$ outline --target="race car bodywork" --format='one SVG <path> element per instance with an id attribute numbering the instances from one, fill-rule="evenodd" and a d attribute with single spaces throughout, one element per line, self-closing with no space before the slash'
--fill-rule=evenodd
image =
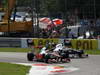
<path id="1" fill-rule="evenodd" d="M 68 50 L 62 52 L 66 53 L 66 55 L 70 58 L 84 58 L 88 57 L 88 54 L 85 53 L 84 50 L 77 50 L 72 49 Z"/>
<path id="2" fill-rule="evenodd" d="M 57 57 L 51 54 L 43 55 L 45 54 L 38 54 L 34 55 L 33 53 L 27 53 L 27 57 L 28 61 L 36 61 L 48 63 L 57 62 L 55 63 L 62 62 L 70 62 L 71 61 L 70 58 L 67 58 L 63 56 L 59 57 Z"/>

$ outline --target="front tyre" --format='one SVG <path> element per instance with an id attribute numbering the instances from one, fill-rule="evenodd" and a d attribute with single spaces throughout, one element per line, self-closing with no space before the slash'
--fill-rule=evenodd
<path id="1" fill-rule="evenodd" d="M 34 57 L 34 53 L 30 53 L 32 52 L 28 53 L 27 54 L 27 60 L 29 61 L 33 61 Z"/>

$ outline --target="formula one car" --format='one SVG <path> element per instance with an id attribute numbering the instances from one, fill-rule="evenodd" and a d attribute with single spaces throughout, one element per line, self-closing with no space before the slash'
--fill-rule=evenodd
<path id="1" fill-rule="evenodd" d="M 56 55 L 48 54 L 45 56 L 45 61 L 46 63 L 53 62 L 58 62 L 67 63 L 65 62 L 69 63 L 71 61 L 70 58 L 66 57 L 66 55 L 64 54 L 60 54 L 60 57 L 54 56 Z"/>
<path id="2" fill-rule="evenodd" d="M 70 40 L 64 40 L 64 46 L 66 47 L 61 50 L 60 51 L 61 54 L 62 52 L 66 54 L 67 57 L 72 58 L 83 58 L 88 57 L 88 53 L 87 55 L 84 50 L 77 50 L 72 48 L 72 44 Z"/>
<path id="3" fill-rule="evenodd" d="M 88 54 L 85 53 L 84 50 L 78 50 L 71 49 L 64 51 L 62 50 L 63 53 L 65 53 L 67 57 L 72 58 L 84 58 L 88 57 Z"/>
<path id="4" fill-rule="evenodd" d="M 47 50 L 47 52 L 45 47 L 41 49 L 43 51 L 41 53 L 35 54 L 31 52 L 27 53 L 27 57 L 28 61 L 36 61 L 48 63 L 57 62 L 55 63 L 62 62 L 70 62 L 71 61 L 70 58 L 67 58 L 69 57 L 64 54 L 66 53 L 59 53 L 59 55 L 57 55 L 51 51 Z M 45 52 L 46 52 L 46 53 L 45 54 Z"/>
<path id="5" fill-rule="evenodd" d="M 70 58 L 66 58 L 66 56 L 64 55 L 60 57 L 57 57 L 51 54 L 44 55 L 40 54 L 33 55 L 35 54 L 31 53 L 27 53 L 27 57 L 28 61 L 35 61 L 48 63 L 57 62 L 55 63 L 62 62 L 70 62 L 71 61 Z"/>

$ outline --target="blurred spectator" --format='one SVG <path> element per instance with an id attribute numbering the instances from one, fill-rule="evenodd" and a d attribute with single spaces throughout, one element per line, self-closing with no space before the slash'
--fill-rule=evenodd
<path id="1" fill-rule="evenodd" d="M 100 28 L 100 16 L 96 21 L 96 26 L 99 26 Z"/>
<path id="2" fill-rule="evenodd" d="M 59 33 L 60 31 L 60 38 L 68 38 L 68 28 L 64 26 L 60 29 Z"/>
<path id="3" fill-rule="evenodd" d="M 32 39 L 27 39 L 28 48 L 29 47 L 34 46 L 34 43 Z"/>
<path id="4" fill-rule="evenodd" d="M 76 38 L 76 36 L 75 32 L 71 31 L 71 28 L 69 31 L 68 38 L 72 38 L 72 39 Z"/>
<path id="5" fill-rule="evenodd" d="M 83 18 L 80 23 L 82 26 L 86 26 L 89 25 L 89 20 L 87 18 Z"/>
<path id="6" fill-rule="evenodd" d="M 81 34 L 85 34 L 83 33 L 86 32 L 89 28 L 89 19 L 85 18 L 82 18 L 80 21 L 80 26 L 81 24 L 80 31 L 79 33 Z"/>
<path id="7" fill-rule="evenodd" d="M 100 36 L 100 17 L 98 18 L 97 18 L 94 30 L 94 35 L 96 38 L 99 34 Z"/>
<path id="8" fill-rule="evenodd" d="M 49 32 L 45 29 L 41 29 L 43 30 L 40 32 L 40 37 L 43 38 L 48 38 L 48 33 L 46 32 Z"/>
<path id="9" fill-rule="evenodd" d="M 49 38 L 59 38 L 59 33 L 55 30 L 53 30 Z"/>
<path id="10" fill-rule="evenodd" d="M 69 15 L 68 17 L 69 23 L 71 26 L 75 25 L 76 20 L 75 19 L 75 15 L 71 14 L 73 15 Z"/>
<path id="11" fill-rule="evenodd" d="M 95 27 L 95 22 L 92 20 L 91 19 L 89 26 L 89 31 L 94 31 Z"/>

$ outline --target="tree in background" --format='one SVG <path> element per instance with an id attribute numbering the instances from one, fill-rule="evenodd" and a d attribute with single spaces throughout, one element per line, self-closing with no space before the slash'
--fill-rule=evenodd
<path id="1" fill-rule="evenodd" d="M 0 0 L 0 7 L 5 8 L 7 7 L 7 0 Z"/>
<path id="2" fill-rule="evenodd" d="M 55 16 L 60 12 L 59 8 L 60 10 L 59 6 L 60 8 L 59 1 L 60 0 L 44 0 L 40 2 L 42 3 L 41 4 L 42 8 L 41 9 L 42 13 L 44 13 L 50 16 L 56 17 Z"/>

